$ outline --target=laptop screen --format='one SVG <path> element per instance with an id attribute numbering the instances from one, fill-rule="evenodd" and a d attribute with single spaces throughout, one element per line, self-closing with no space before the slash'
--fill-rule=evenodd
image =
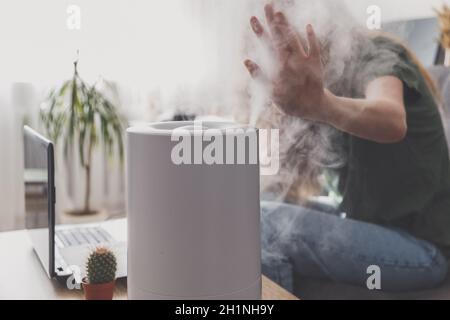
<path id="1" fill-rule="evenodd" d="M 54 233 L 54 194 L 53 171 L 53 147 L 52 143 L 28 127 L 24 127 L 24 163 L 25 217 L 25 223 L 34 248 L 49 277 L 54 277 L 54 241 L 53 237 Z"/>

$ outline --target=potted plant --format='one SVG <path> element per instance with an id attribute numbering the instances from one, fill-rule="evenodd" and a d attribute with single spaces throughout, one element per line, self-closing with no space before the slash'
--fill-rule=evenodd
<path id="1" fill-rule="evenodd" d="M 104 247 L 100 247 L 91 252 L 86 264 L 86 271 L 87 275 L 83 280 L 83 288 L 86 300 L 112 300 L 114 291 L 116 270 L 117 270 L 117 261 L 113 252 Z"/>
<path id="2" fill-rule="evenodd" d="M 73 151 L 73 146 L 77 144 L 80 164 L 84 171 L 85 180 L 84 205 L 81 209 L 74 210 L 69 213 L 81 215 L 95 213 L 97 210 L 92 210 L 90 205 L 91 187 L 91 182 L 93 151 L 101 142 L 110 156 L 117 145 L 121 162 L 123 158 L 123 118 L 119 115 L 118 108 L 105 97 L 97 88 L 95 84 L 90 86 L 81 79 L 77 70 L 78 61 L 74 61 L 74 73 L 72 79 L 64 82 L 60 88 L 52 91 L 40 111 L 40 119 L 45 128 L 50 139 L 57 145 L 60 139 L 64 139 L 64 153 L 67 159 L 69 151 Z"/>

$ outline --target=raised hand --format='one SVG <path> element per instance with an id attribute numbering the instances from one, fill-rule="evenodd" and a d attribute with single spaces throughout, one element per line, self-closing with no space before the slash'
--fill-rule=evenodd
<path id="1" fill-rule="evenodd" d="M 272 99 L 286 114 L 312 120 L 319 120 L 323 119 L 325 94 L 324 90 L 323 71 L 320 55 L 320 48 L 312 26 L 306 26 L 307 42 L 297 34 L 282 12 L 275 12 L 271 5 L 265 5 L 265 13 L 268 30 L 267 32 L 257 17 L 252 17 L 250 21 L 253 31 L 267 46 L 273 52 L 275 68 L 275 72 L 264 72 L 257 63 L 250 60 L 244 62 L 249 72 L 256 81 L 260 81 L 270 84 L 272 89 Z"/>

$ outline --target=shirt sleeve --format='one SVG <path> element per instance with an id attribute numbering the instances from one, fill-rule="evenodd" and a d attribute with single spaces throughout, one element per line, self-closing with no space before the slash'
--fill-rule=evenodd
<path id="1" fill-rule="evenodd" d="M 377 78 L 385 76 L 392 76 L 396 77 L 402 81 L 406 88 L 411 89 L 420 95 L 420 73 L 417 66 L 413 61 L 406 48 L 401 44 L 386 37 L 379 36 L 373 39 L 369 44 L 364 53 L 359 65 L 360 65 L 355 85 L 360 93 L 364 94 L 368 84 Z"/>

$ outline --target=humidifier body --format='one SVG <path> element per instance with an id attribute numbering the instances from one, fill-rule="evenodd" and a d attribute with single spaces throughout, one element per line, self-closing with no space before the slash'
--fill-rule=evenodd
<path id="1" fill-rule="evenodd" d="M 255 129 L 233 130 L 240 127 L 230 123 L 214 122 L 195 123 L 191 122 L 167 122 L 134 127 L 127 130 L 127 196 L 128 222 L 128 299 L 260 299 L 261 293 L 259 169 L 258 142 L 251 138 L 242 139 L 246 134 L 257 133 Z M 238 160 L 241 152 L 245 152 L 245 164 Z M 215 152 L 211 152 L 212 141 L 217 142 Z M 221 132 L 222 144 L 217 136 Z"/>

